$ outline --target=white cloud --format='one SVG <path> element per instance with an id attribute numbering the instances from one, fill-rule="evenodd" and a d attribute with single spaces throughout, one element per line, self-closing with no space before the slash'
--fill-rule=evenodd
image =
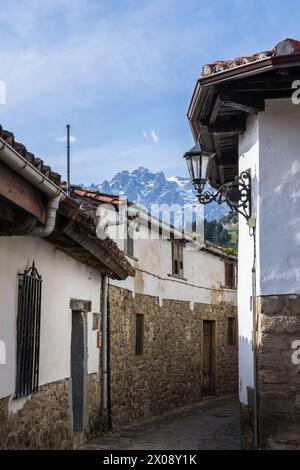
<path id="1" fill-rule="evenodd" d="M 153 129 L 150 131 L 149 132 L 144 129 L 143 128 L 142 133 L 144 138 L 147 142 L 150 139 L 152 143 L 157 143 L 159 142 L 159 138 L 155 130 L 156 129 Z"/>
<path id="2" fill-rule="evenodd" d="M 153 128 L 151 131 L 151 139 L 153 143 L 158 143 L 159 141 L 159 139 L 157 135 L 155 130 Z"/>
<path id="3" fill-rule="evenodd" d="M 67 136 L 61 136 L 63 137 L 59 137 L 55 139 L 58 142 L 67 142 Z M 70 143 L 74 143 L 79 139 L 76 136 L 70 135 Z"/>

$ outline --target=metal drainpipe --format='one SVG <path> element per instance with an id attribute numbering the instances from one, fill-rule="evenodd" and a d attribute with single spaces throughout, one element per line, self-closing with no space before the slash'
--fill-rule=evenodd
<path id="1" fill-rule="evenodd" d="M 252 272 L 252 304 L 253 326 L 253 367 L 254 401 L 254 449 L 257 450 L 259 445 L 258 440 L 258 414 L 257 379 L 257 310 L 256 287 L 256 228 L 255 225 L 252 229 L 252 233 L 254 245 L 254 254 Z"/>
<path id="2" fill-rule="evenodd" d="M 49 236 L 53 231 L 55 227 L 57 211 L 59 207 L 59 204 L 61 200 L 65 199 L 65 195 L 61 193 L 57 196 L 48 200 L 45 224 L 40 227 L 34 227 L 33 230 L 25 234 L 28 236 L 45 237 Z"/>
<path id="3" fill-rule="evenodd" d="M 22 233 L 23 237 L 25 235 L 41 237 L 47 237 L 52 233 L 55 227 L 56 216 L 60 201 L 64 199 L 66 195 L 63 191 L 41 172 L 30 163 L 11 146 L 5 142 L 1 137 L 0 140 L 0 161 L 2 161 L 14 171 L 47 196 L 48 200 L 45 224 L 41 227 L 35 227 L 26 233 Z"/>
<path id="4" fill-rule="evenodd" d="M 102 289 L 102 322 L 102 406 L 105 411 L 108 409 L 108 382 L 107 345 L 107 309 L 108 287 L 107 276 L 102 274 L 102 281 L 101 285 Z"/>

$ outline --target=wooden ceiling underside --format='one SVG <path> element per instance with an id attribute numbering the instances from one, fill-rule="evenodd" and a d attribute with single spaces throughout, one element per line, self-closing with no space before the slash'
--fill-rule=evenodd
<path id="1" fill-rule="evenodd" d="M 291 67 L 287 65 L 278 69 L 273 69 L 244 78 L 233 78 L 229 81 L 202 85 L 200 80 L 200 92 L 198 98 L 198 103 L 194 104 L 193 116 L 190 122 L 195 139 L 200 135 L 201 145 L 205 151 L 216 154 L 210 165 L 208 177 L 211 185 L 216 188 L 222 184 L 233 180 L 238 174 L 238 145 L 239 137 L 246 129 L 246 120 L 249 115 L 264 111 L 266 99 L 290 98 L 295 90 L 292 86 L 295 80 L 300 80 L 300 65 Z"/>

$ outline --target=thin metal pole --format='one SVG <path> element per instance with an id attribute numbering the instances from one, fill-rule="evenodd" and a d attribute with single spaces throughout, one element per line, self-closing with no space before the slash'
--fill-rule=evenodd
<path id="1" fill-rule="evenodd" d="M 66 125 L 67 131 L 67 194 L 70 195 L 70 125 L 68 124 Z"/>
<path id="2" fill-rule="evenodd" d="M 107 352 L 107 313 L 108 287 L 107 276 L 102 274 L 102 375 L 103 373 L 102 382 L 102 405 L 104 410 L 107 410 L 108 406 L 108 396 L 107 392 L 108 388 L 108 367 L 107 361 L 108 357 Z"/>
<path id="3" fill-rule="evenodd" d="M 259 447 L 258 424 L 258 403 L 257 380 L 257 304 L 256 281 L 256 227 L 253 227 L 253 231 L 252 233 L 254 244 L 254 252 L 252 272 L 252 303 L 253 325 L 253 370 L 254 392 L 254 448 L 256 451 Z"/>

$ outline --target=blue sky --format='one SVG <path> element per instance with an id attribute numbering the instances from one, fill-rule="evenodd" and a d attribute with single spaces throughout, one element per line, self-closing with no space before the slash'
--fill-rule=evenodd
<path id="1" fill-rule="evenodd" d="M 298 2 L 291 0 L 183 0 L 30 0 L 16 1 L 1 0 L 0 30 L 1 34 L 1 56 L 0 79 L 5 81 L 7 90 L 7 104 L 0 105 L 1 125 L 14 133 L 17 140 L 65 176 L 65 124 L 70 123 L 74 141 L 72 145 L 72 183 L 100 182 L 123 169 L 132 170 L 141 165 L 155 171 L 163 170 L 167 175 L 187 175 L 182 155 L 192 144 L 192 137 L 186 117 L 186 113 L 193 89 L 203 64 L 269 49 L 287 37 L 300 39 L 300 18 L 298 14 Z"/>

